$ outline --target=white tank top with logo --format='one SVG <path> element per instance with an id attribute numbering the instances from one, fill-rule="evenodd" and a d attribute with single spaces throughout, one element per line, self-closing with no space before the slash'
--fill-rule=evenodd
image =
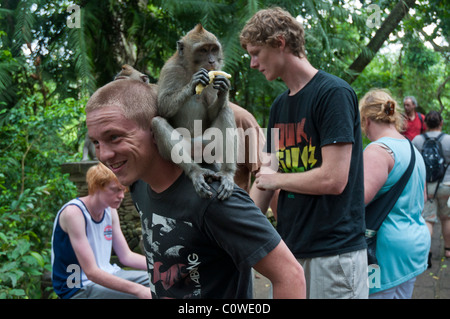
<path id="1" fill-rule="evenodd" d="M 105 209 L 102 219 L 98 222 L 92 219 L 85 205 L 79 198 L 72 200 L 62 207 L 62 208 L 58 213 L 55 224 L 55 228 L 60 228 L 59 223 L 59 215 L 64 208 L 69 205 L 75 205 L 81 210 L 85 218 L 86 226 L 86 235 L 95 257 L 98 267 L 103 270 L 111 274 L 115 273 L 117 271 L 121 268 L 115 264 L 113 266 L 110 262 L 112 247 L 112 220 L 110 207 Z M 81 269 L 81 286 L 85 286 L 92 282 L 87 277 L 85 273 Z M 56 241 L 52 244 L 57 247 L 58 241 Z M 60 251 L 64 251 L 64 247 L 59 247 Z M 52 259 L 56 256 L 52 256 Z"/>

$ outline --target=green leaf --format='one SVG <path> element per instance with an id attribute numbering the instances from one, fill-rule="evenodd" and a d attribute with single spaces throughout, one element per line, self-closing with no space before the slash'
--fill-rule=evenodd
<path id="1" fill-rule="evenodd" d="M 39 266 L 43 268 L 45 264 L 44 257 L 43 259 L 42 255 L 37 252 L 32 251 L 30 252 L 31 256 L 32 256 L 36 259 L 39 265 Z"/>
<path id="2" fill-rule="evenodd" d="M 29 249 L 31 244 L 27 241 L 22 239 L 18 241 L 17 246 L 13 251 L 11 255 L 12 258 L 15 259 L 25 254 Z"/>
<path id="3" fill-rule="evenodd" d="M 7 276 L 11 281 L 11 286 L 14 287 L 15 287 L 17 282 L 18 276 L 16 274 L 12 273 L 8 273 Z"/>
<path id="4" fill-rule="evenodd" d="M 9 289 L 9 293 L 10 295 L 21 296 L 25 296 L 25 291 L 22 289 L 11 289 L 10 291 Z"/>
<path id="5" fill-rule="evenodd" d="M 17 267 L 17 263 L 15 262 L 7 262 L 9 263 L 5 263 L 0 269 L 0 273 L 5 273 Z"/>
<path id="6" fill-rule="evenodd" d="M 4 242 L 7 242 L 8 240 L 8 238 L 4 233 L 0 232 L 0 240 Z"/>

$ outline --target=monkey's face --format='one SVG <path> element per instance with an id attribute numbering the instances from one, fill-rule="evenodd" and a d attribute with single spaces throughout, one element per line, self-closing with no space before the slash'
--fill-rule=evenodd
<path id="1" fill-rule="evenodd" d="M 203 68 L 209 71 L 220 70 L 222 66 L 223 55 L 221 45 L 215 36 L 211 33 L 204 29 L 202 25 L 198 24 L 179 41 L 177 41 L 177 46 L 178 56 L 181 57 L 181 62 L 183 66 L 188 68 L 193 74 Z"/>
<path id="2" fill-rule="evenodd" d="M 196 70 L 203 68 L 209 71 L 217 70 L 221 69 L 223 60 L 221 48 L 217 44 L 213 43 L 214 44 L 203 44 L 199 46 L 195 47 L 193 54 L 193 60 Z"/>

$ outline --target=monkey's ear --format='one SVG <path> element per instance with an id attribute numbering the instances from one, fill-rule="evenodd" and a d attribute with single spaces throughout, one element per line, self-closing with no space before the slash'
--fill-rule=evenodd
<path id="1" fill-rule="evenodd" d="M 198 23 L 195 28 L 196 33 L 197 32 L 201 32 L 200 33 L 204 31 L 204 29 L 201 23 Z"/>
<path id="2" fill-rule="evenodd" d="M 149 77 L 147 75 L 143 74 L 141 76 L 142 81 L 145 83 L 149 84 Z"/>
<path id="3" fill-rule="evenodd" d="M 177 41 L 177 50 L 180 56 L 183 56 L 184 43 L 181 41 Z"/>

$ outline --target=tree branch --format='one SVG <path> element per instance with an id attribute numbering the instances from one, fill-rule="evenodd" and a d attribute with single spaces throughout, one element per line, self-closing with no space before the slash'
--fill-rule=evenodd
<path id="1" fill-rule="evenodd" d="M 419 30 L 419 32 L 425 39 L 427 41 L 431 44 L 434 50 L 435 51 L 443 53 L 448 52 L 450 52 L 450 47 L 448 46 L 440 46 L 434 42 L 433 38 L 431 37 L 422 30 Z"/>
<path id="2" fill-rule="evenodd" d="M 415 4 L 415 0 L 400 0 L 394 7 L 389 15 L 377 31 L 374 37 L 370 41 L 360 54 L 350 66 L 347 71 L 346 79 L 348 83 L 352 83 L 370 62 L 389 36 L 395 29 L 407 13 L 409 8 L 413 7 Z"/>

